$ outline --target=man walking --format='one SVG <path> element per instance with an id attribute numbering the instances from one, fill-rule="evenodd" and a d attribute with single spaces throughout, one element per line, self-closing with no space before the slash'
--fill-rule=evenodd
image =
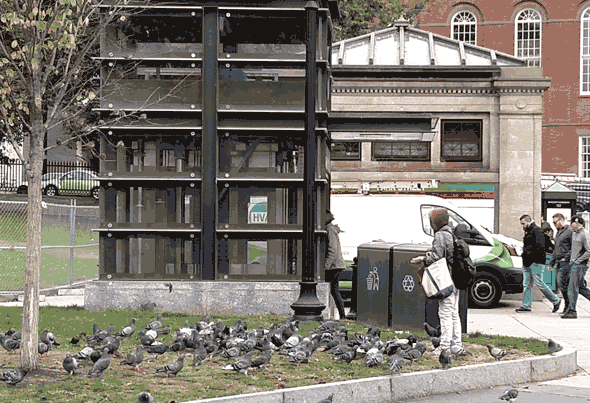
<path id="1" fill-rule="evenodd" d="M 584 228 L 585 221 L 582 217 L 576 215 L 571 218 L 571 227 L 573 231 L 570 261 L 571 270 L 568 291 L 569 304 L 567 312 L 560 317 L 564 319 L 572 319 L 577 318 L 576 303 L 577 305 L 578 293 L 590 300 L 590 291 L 587 287 L 585 276 L 588 269 L 588 261 L 590 257 L 590 244 Z"/>
<path id="2" fill-rule="evenodd" d="M 546 262 L 545 245 L 545 237 L 540 228 L 534 222 L 530 216 L 525 214 L 520 217 L 520 223 L 525 233 L 523 241 L 523 252 L 522 256 L 523 266 L 523 280 L 524 294 L 523 301 L 520 307 L 515 310 L 519 313 L 532 311 L 532 283 L 533 281 L 548 300 L 553 303 L 553 312 L 557 312 L 561 303 L 561 299 L 554 294 L 543 281 L 542 277 L 544 266 Z"/>
<path id="3" fill-rule="evenodd" d="M 326 221 L 327 241 L 325 265 L 325 281 L 330 283 L 330 288 L 331 294 L 335 302 L 341 320 L 345 320 L 345 310 L 343 301 L 339 289 L 339 274 L 346 266 L 342 254 L 339 236 L 340 228 L 332 223 L 335 217 L 329 210 L 326 210 Z"/>
<path id="4" fill-rule="evenodd" d="M 557 271 L 557 284 L 561 292 L 562 297 L 564 301 L 564 309 L 561 314 L 565 314 L 568 310 L 569 304 L 568 290 L 570 278 L 570 262 L 573 230 L 570 226 L 566 224 L 566 218 L 560 213 L 553 214 L 553 223 L 557 229 L 557 233 L 555 237 L 555 245 L 549 266 L 550 271 L 555 268 Z"/>

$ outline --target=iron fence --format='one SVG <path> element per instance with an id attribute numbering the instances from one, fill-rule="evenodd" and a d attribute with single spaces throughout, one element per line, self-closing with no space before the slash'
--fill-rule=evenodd
<path id="1" fill-rule="evenodd" d="M 99 206 L 77 206 L 74 199 L 68 204 L 43 203 L 42 214 L 42 248 L 40 274 L 40 288 L 47 289 L 68 285 L 96 277 L 98 273 L 98 241 L 97 234 L 92 232 L 92 228 L 97 228 L 99 224 Z M 26 247 L 27 233 L 28 205 L 26 201 L 0 201 L 0 292 L 22 291 L 24 286 L 27 248 Z"/>
<path id="2" fill-rule="evenodd" d="M 46 161 L 44 168 L 44 174 L 42 178 L 42 187 L 43 193 L 50 196 L 69 195 L 98 197 L 99 184 L 94 164 L 85 162 L 75 161 Z M 28 191 L 28 182 L 25 174 L 24 165 L 21 161 L 9 160 L 0 163 L 0 191 L 13 192 L 25 195 Z"/>

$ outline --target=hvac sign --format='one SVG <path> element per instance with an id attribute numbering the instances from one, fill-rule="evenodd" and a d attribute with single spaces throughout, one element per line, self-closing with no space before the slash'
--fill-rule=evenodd
<path id="1" fill-rule="evenodd" d="M 248 224 L 268 224 L 268 196 L 251 196 L 248 205 Z"/>

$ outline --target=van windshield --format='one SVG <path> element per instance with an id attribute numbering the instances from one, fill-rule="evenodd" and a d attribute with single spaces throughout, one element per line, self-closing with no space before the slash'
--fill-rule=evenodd
<path id="1" fill-rule="evenodd" d="M 452 228 L 456 228 L 460 224 L 465 224 L 469 230 L 474 229 L 470 223 L 465 220 L 460 216 L 453 211 L 441 206 L 427 205 L 422 205 L 421 208 L 422 224 L 424 232 L 431 236 L 434 236 L 434 231 L 430 224 L 429 212 L 436 208 L 444 208 L 449 214 L 449 224 Z"/>

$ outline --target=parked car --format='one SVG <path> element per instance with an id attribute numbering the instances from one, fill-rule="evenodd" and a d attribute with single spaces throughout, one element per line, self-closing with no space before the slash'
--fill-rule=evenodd
<path id="1" fill-rule="evenodd" d="M 94 172 L 80 169 L 76 169 L 65 173 L 49 173 L 42 176 L 42 193 L 49 196 L 55 196 L 65 194 L 69 194 L 76 195 L 85 194 L 98 200 L 100 185 L 99 187 L 98 177 Z M 20 194 L 28 194 L 28 183 L 24 182 L 16 191 Z"/>
<path id="2" fill-rule="evenodd" d="M 340 236 L 344 259 L 351 261 L 356 255 L 358 245 L 380 239 L 389 242 L 432 244 L 434 233 L 430 225 L 428 213 L 434 208 L 441 207 L 448 210 L 450 217 L 450 225 L 457 229 L 457 234 L 469 244 L 472 259 L 478 268 L 474 280 L 468 290 L 470 305 L 477 307 L 489 308 L 497 305 L 503 293 L 519 293 L 523 292 L 522 250 L 522 242 L 499 234 L 493 234 L 480 225 L 471 213 L 456 206 L 446 199 L 428 195 L 332 195 L 330 208 L 336 218 L 336 222 L 343 231 Z"/>

